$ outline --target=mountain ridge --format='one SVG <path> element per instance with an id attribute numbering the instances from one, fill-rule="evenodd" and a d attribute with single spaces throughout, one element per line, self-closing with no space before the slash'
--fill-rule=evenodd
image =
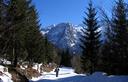
<path id="1" fill-rule="evenodd" d="M 81 53 L 81 49 L 79 45 L 80 45 L 80 41 L 79 39 L 82 32 L 81 31 L 81 30 L 83 27 L 82 23 L 81 25 L 74 25 L 70 23 L 60 23 L 56 25 L 51 25 L 47 27 L 43 28 L 42 32 L 48 39 L 52 44 L 61 49 L 65 50 L 69 49 L 70 53 L 75 54 L 79 54 Z"/>

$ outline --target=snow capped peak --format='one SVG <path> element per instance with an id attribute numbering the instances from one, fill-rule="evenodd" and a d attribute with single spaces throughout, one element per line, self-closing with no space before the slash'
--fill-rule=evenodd
<path id="1" fill-rule="evenodd" d="M 84 28 L 80 25 L 74 25 L 68 22 L 66 23 L 60 23 L 56 25 L 52 25 L 45 28 L 44 32 L 48 38 L 49 41 L 53 43 L 53 44 L 59 48 L 64 49 L 68 49 L 71 51 L 69 52 L 74 52 L 79 53 L 80 51 L 79 43 L 79 39 L 81 31 L 82 28 Z"/>

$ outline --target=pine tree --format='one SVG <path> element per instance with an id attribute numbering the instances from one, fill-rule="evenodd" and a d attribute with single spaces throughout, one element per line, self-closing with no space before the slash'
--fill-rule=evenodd
<path id="1" fill-rule="evenodd" d="M 0 46 L 1 44 L 0 49 L 1 58 L 6 59 L 7 57 L 7 53 L 9 40 L 10 40 L 8 35 L 9 33 L 9 29 L 10 25 L 9 27 L 10 20 L 9 22 L 10 18 L 8 16 L 8 9 L 9 5 L 8 4 L 8 0 L 0 0 Z"/>
<path id="2" fill-rule="evenodd" d="M 82 65 L 82 69 L 86 72 L 88 72 L 92 74 L 95 70 L 97 63 L 97 58 L 99 53 L 100 43 L 101 43 L 100 38 L 101 34 L 99 30 L 98 20 L 97 21 L 96 14 L 97 14 L 94 7 L 93 6 L 91 1 L 89 4 L 89 7 L 87 8 L 88 12 L 87 13 L 85 12 L 87 16 L 86 19 L 85 17 L 83 22 L 85 26 L 86 26 L 88 27 L 84 27 L 83 31 L 82 29 L 83 35 L 81 35 L 81 39 L 80 39 L 82 44 L 80 45 L 83 50 L 82 53 L 83 54 L 81 58 Z"/>
<path id="3" fill-rule="evenodd" d="M 3 13 L 5 9 L 4 7 L 4 3 L 3 0 L 0 0 L 0 30 L 2 33 L 1 29 L 2 31 L 3 24 L 3 20 L 4 18 Z"/>
<path id="4" fill-rule="evenodd" d="M 56 62 L 57 62 L 59 61 L 55 59 L 59 59 L 57 58 L 58 56 L 56 49 L 52 43 L 50 43 L 50 40 L 49 42 L 46 36 L 44 39 L 44 52 L 45 56 L 44 54 L 45 62 L 45 63 Z"/>
<path id="5" fill-rule="evenodd" d="M 128 60 L 127 61 L 128 57 L 128 29 L 127 31 L 128 27 L 128 16 L 127 18 L 128 13 L 128 9 L 125 2 L 123 1 L 125 0 L 119 0 L 117 1 L 116 2 L 116 3 L 113 9 L 114 13 L 113 11 L 112 24 L 113 37 L 112 42 L 112 56 L 113 60 L 111 61 L 113 68 L 112 66 L 113 72 L 114 72 L 118 74 L 118 73 L 128 73 L 128 72 L 126 72 L 127 69 L 126 69 L 128 66 L 128 62 L 127 64 Z M 125 72 L 124 71 L 125 69 Z"/>
<path id="6" fill-rule="evenodd" d="M 24 35 L 25 33 L 24 38 L 24 45 L 27 55 L 26 59 L 29 63 L 31 65 L 35 62 L 43 62 L 44 58 L 43 57 L 44 53 L 43 55 L 44 51 L 43 53 L 44 41 L 42 40 L 44 40 L 43 36 L 40 30 L 40 25 L 38 19 L 38 14 L 36 10 L 34 5 L 32 5 L 31 0 L 30 0 L 27 2 L 28 6 L 27 20 L 26 22 L 27 26 L 24 30 Z"/>
<path id="7" fill-rule="evenodd" d="M 4 41 L 3 40 L 3 30 L 5 26 L 4 25 L 4 20 L 5 16 L 4 18 L 3 14 L 5 10 L 5 8 L 3 0 L 0 0 L 0 43 L 1 47 L 0 45 L 0 51 L 1 51 L 0 55 L 2 58 L 3 52 L 2 54 L 3 48 L 4 45 L 2 45 Z"/>
<path id="8" fill-rule="evenodd" d="M 8 53 L 9 60 L 10 58 L 14 66 L 16 66 L 18 61 L 18 59 L 20 56 L 21 52 L 22 53 L 21 49 L 22 51 L 22 46 L 21 42 L 22 43 L 20 39 L 21 39 L 20 35 L 21 35 L 20 33 L 22 28 L 25 27 L 26 10 L 26 6 L 25 2 L 27 1 L 24 0 L 10 0 L 8 4 L 7 16 L 8 22 L 7 20 L 8 27 L 7 32 L 9 32 L 5 35 L 7 36 L 9 41 L 8 46 L 7 55 Z"/>
<path id="9" fill-rule="evenodd" d="M 32 65 L 35 62 L 44 62 L 44 57 L 43 59 L 44 51 L 44 38 L 40 30 L 40 25 L 38 19 L 38 14 L 36 10 L 34 4 L 33 6 L 31 0 L 10 0 L 5 3 L 6 7 L 6 13 L 4 13 L 5 18 L 1 18 L 3 17 L 0 12 L 0 14 L 1 20 L 6 19 L 6 20 L 3 24 L 3 21 L 0 21 L 1 22 L 2 22 L 0 26 L 0 32 L 1 31 L 3 32 L 4 30 L 4 34 L 2 35 L 2 39 L 0 43 L 3 45 L 1 47 L 0 45 L 0 49 L 5 51 L 1 54 L 6 54 L 7 57 L 6 58 L 12 62 L 13 66 L 16 66 L 18 62 L 27 61 Z M 3 5 L 3 3 L 1 1 L 0 5 L 4 6 Z M 4 25 L 5 23 L 5 26 L 1 26 L 2 25 Z M 4 9 L 2 8 L 4 7 L 0 8 L 0 9 Z M 4 11 L 2 10 L 1 10 L 2 12 Z M 4 29 L 2 28 L 4 27 Z M 2 44 L 3 43 L 5 44 Z"/>

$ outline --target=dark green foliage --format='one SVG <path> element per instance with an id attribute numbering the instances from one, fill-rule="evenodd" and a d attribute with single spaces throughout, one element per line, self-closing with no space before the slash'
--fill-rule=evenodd
<path id="1" fill-rule="evenodd" d="M 7 23 L 8 19 L 7 16 L 8 6 L 6 2 L 8 1 L 4 0 L 0 0 L 0 54 L 1 58 L 5 58 L 6 56 L 6 54 L 5 54 L 7 50 L 7 46 L 9 41 L 8 38 L 10 37 L 4 35 L 8 34 L 7 30 L 8 32 L 9 28 L 8 30 L 8 21 Z"/>
<path id="2" fill-rule="evenodd" d="M 104 64 L 103 68 L 104 66 L 104 71 L 108 73 L 109 74 L 128 74 L 127 67 L 128 69 L 128 62 L 127 64 L 128 60 L 128 15 L 127 17 L 128 13 L 128 9 L 125 2 L 123 1 L 125 0 L 118 0 L 113 8 L 112 19 L 110 23 L 111 23 L 111 32 L 106 32 L 112 37 L 108 37 L 108 41 L 106 41 L 106 43 L 104 45 L 103 52 L 102 50 L 103 54 L 102 59 L 104 63 L 103 66 Z"/>
<path id="3" fill-rule="evenodd" d="M 0 13 L 1 20 L 0 27 L 1 36 L 0 41 L 1 47 L 0 45 L 1 55 L 5 56 L 4 58 L 9 60 L 12 62 L 13 66 L 16 66 L 18 62 L 28 61 L 31 65 L 32 64 L 35 62 L 44 62 L 44 57 L 43 59 L 45 53 L 44 52 L 44 48 L 43 48 L 45 43 L 44 38 L 40 30 L 40 26 L 39 24 L 37 11 L 36 11 L 34 6 L 32 5 L 31 0 L 10 0 L 6 3 L 3 3 L 2 0 L 1 1 L 0 6 L 3 6 L 1 7 L 0 8 L 1 12 Z M 4 11 L 4 15 L 2 14 Z M 4 6 L 6 7 L 3 7 Z M 5 19 L 7 20 L 4 20 Z"/>
<path id="4" fill-rule="evenodd" d="M 127 31 L 128 27 L 128 21 L 127 14 L 128 14 L 127 10 L 128 8 L 126 7 L 124 2 L 122 1 L 124 0 L 120 0 L 116 3 L 117 5 L 116 9 L 115 7 L 115 12 L 113 22 L 112 20 L 113 24 L 113 30 L 115 33 L 114 37 L 115 37 L 113 40 L 113 46 L 112 44 L 113 48 L 115 45 L 116 49 L 114 47 L 113 50 L 113 56 L 115 53 L 117 58 L 115 62 L 114 62 L 116 66 L 116 63 L 118 67 L 116 68 L 119 68 L 117 71 L 123 72 L 125 69 L 125 73 L 127 72 L 128 74 L 128 71 L 126 69 L 128 66 L 128 62 L 127 64 L 128 60 L 128 29 Z M 122 69 L 123 71 L 121 71 Z"/>
<path id="5" fill-rule="evenodd" d="M 99 51 L 101 41 L 100 40 L 101 33 L 100 33 L 99 29 L 100 25 L 99 27 L 97 19 L 96 17 L 96 13 L 97 14 L 94 7 L 92 6 L 92 2 L 90 2 L 89 5 L 88 9 L 87 7 L 88 12 L 86 13 L 85 11 L 85 13 L 87 17 L 83 19 L 85 20 L 83 22 L 85 26 L 83 30 L 82 29 L 83 35 L 81 35 L 81 39 L 80 39 L 82 44 L 80 45 L 83 50 L 82 53 L 83 55 L 81 56 L 82 68 L 85 72 L 92 73 L 94 72 L 97 65 L 97 62 Z"/>
<path id="6" fill-rule="evenodd" d="M 38 14 L 36 10 L 34 4 L 33 6 L 31 0 L 9 0 L 6 2 L 2 0 L 1 0 L 0 5 L 0 46 L 0 54 L 1 58 L 3 58 L 11 61 L 14 67 L 15 65 L 16 67 L 17 63 L 21 63 L 25 61 L 29 62 L 30 66 L 31 65 L 36 62 L 39 63 L 47 63 L 56 61 L 57 57 L 57 53 L 56 50 L 51 43 L 49 43 L 47 39 L 42 35 L 40 26 L 38 18 Z"/>
<path id="7" fill-rule="evenodd" d="M 41 62 L 40 58 L 42 58 L 41 54 L 42 56 L 43 54 L 43 50 L 42 52 L 43 48 L 43 37 L 39 29 L 40 25 L 39 27 L 38 21 L 37 14 L 34 6 L 30 6 L 27 14 L 28 14 L 27 18 L 27 22 L 25 23 L 27 23 L 27 27 L 25 29 L 24 34 L 25 32 L 24 41 L 24 46 L 26 50 L 27 55 L 26 59 L 27 57 L 27 62 L 28 60 L 30 64 L 31 62 L 31 64 L 35 62 L 36 61 L 37 62 Z M 30 5 L 29 3 L 28 5 Z"/>
<path id="8" fill-rule="evenodd" d="M 111 61 L 113 62 L 113 67 L 111 68 L 116 68 L 114 67 L 118 68 L 114 71 L 117 73 L 124 73 L 122 72 L 126 73 L 127 72 L 128 74 L 128 71 L 126 69 L 128 66 L 128 62 L 127 64 L 128 60 L 128 29 L 127 31 L 128 27 L 128 20 L 127 16 L 128 14 L 127 9 L 128 9 L 126 5 L 123 0 L 118 0 L 116 3 L 115 7 L 114 8 L 113 17 L 112 24 L 113 32 L 112 47 L 113 51 L 112 53 L 114 57 L 115 55 L 116 59 L 113 57 L 115 61 Z M 121 71 L 122 70 L 124 71 Z"/>
<path id="9" fill-rule="evenodd" d="M 71 55 L 68 49 L 67 50 L 62 52 L 61 55 L 61 60 L 60 65 L 64 66 L 71 67 Z"/>
<path id="10" fill-rule="evenodd" d="M 21 37 L 20 36 L 21 34 L 20 33 L 22 28 L 25 27 L 25 23 L 24 21 L 26 17 L 25 18 L 26 12 L 26 7 L 25 0 L 19 0 L 21 1 L 17 0 L 10 0 L 9 5 L 8 3 L 7 16 L 8 22 L 7 20 L 8 24 L 7 22 L 8 26 L 8 31 L 7 31 L 8 33 L 4 36 L 8 37 L 9 43 L 8 41 L 8 46 L 7 55 L 10 57 L 12 57 L 11 60 L 14 66 L 16 66 L 18 61 L 18 56 L 19 58 L 22 53 L 18 53 L 21 52 L 22 48 L 22 40 L 20 40 Z"/>
<path id="11" fill-rule="evenodd" d="M 0 46 L 1 44 L 0 49 L 1 53 L 4 45 L 2 45 L 4 41 L 3 37 L 2 39 L 3 33 L 4 32 L 2 32 L 5 27 L 4 22 L 5 24 L 4 20 L 5 22 L 5 18 L 3 14 L 6 9 L 4 4 L 3 1 L 4 0 L 0 0 Z M 3 55 L 4 54 L 0 53 L 0 56 L 3 57 Z"/>
<path id="12" fill-rule="evenodd" d="M 54 44 L 51 44 L 48 40 L 46 36 L 44 39 L 44 50 L 43 48 L 44 52 L 44 56 L 43 54 L 44 60 L 44 62 L 47 63 L 55 62 L 56 60 L 57 55 L 56 48 L 52 45 Z"/>
<path id="13" fill-rule="evenodd" d="M 51 45 L 46 37 L 45 36 L 44 42 L 45 40 L 44 44 L 45 43 L 44 47 L 45 46 L 44 52 L 45 50 L 45 56 L 44 54 L 45 58 L 44 56 L 46 62 L 48 63 L 52 62 L 52 47 L 51 49 L 52 45 L 51 47 L 52 43 Z"/>

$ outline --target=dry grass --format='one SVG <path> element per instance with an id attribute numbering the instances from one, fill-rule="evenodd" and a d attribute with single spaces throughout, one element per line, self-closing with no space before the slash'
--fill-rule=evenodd
<path id="1" fill-rule="evenodd" d="M 53 70 L 57 65 L 55 63 L 51 63 L 48 65 L 41 65 L 41 68 L 40 66 L 41 71 L 45 72 L 49 72 Z"/>
<path id="2" fill-rule="evenodd" d="M 29 82 L 29 81 L 26 77 L 25 75 L 24 75 L 18 70 L 12 67 L 10 67 L 9 70 L 10 74 L 11 72 L 13 82 Z"/>
<path id="3" fill-rule="evenodd" d="M 49 72 L 53 70 L 57 65 L 54 63 L 52 63 L 48 65 L 45 64 L 44 66 L 43 63 L 40 67 L 40 70 L 43 72 L 40 72 L 36 69 L 31 68 L 33 67 L 27 66 L 29 67 L 24 67 L 24 69 L 21 69 L 21 66 L 19 65 L 18 64 L 16 68 L 12 68 L 10 65 L 9 69 L 9 73 L 10 72 L 12 76 L 12 80 L 15 82 L 29 82 L 26 80 L 31 79 L 33 78 L 31 77 L 37 77 L 41 76 L 41 73 L 44 72 Z"/>
<path id="4" fill-rule="evenodd" d="M 42 75 L 36 70 L 32 68 L 26 68 L 24 71 L 26 77 L 30 79 L 32 79 L 32 77 L 38 77 Z"/>

